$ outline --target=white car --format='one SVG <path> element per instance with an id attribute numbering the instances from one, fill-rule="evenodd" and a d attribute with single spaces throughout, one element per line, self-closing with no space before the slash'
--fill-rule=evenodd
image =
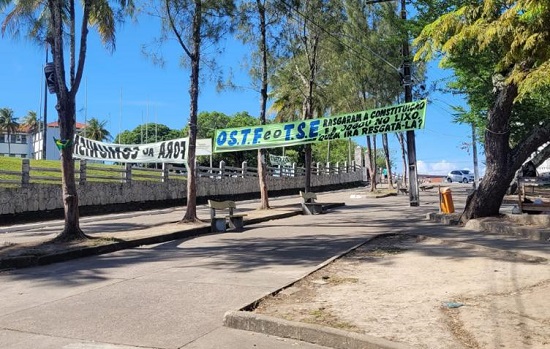
<path id="1" fill-rule="evenodd" d="M 474 175 L 468 170 L 454 170 L 449 172 L 446 178 L 446 181 L 450 183 L 455 182 L 467 183 L 475 181 L 474 180 Z"/>

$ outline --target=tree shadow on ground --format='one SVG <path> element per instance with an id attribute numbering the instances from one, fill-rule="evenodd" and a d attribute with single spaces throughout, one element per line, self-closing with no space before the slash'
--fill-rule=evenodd
<path id="1" fill-rule="evenodd" d="M 378 234 L 405 234 L 428 237 L 452 241 L 458 239 L 476 246 L 458 246 L 451 244 L 442 244 L 436 248 L 425 249 L 419 248 L 418 252 L 426 255 L 443 256 L 453 259 L 476 258 L 482 255 L 497 260 L 508 260 L 518 251 L 523 253 L 547 251 L 547 244 L 526 240 L 476 233 L 454 226 L 445 226 L 426 221 L 418 209 L 406 206 L 368 203 L 346 206 L 320 216 L 299 216 L 247 226 L 242 233 L 209 234 L 136 248 L 44 266 L 11 271 L 0 276 L 6 280 L 41 280 L 47 284 L 66 285 L 105 281 L 118 273 L 124 278 L 124 268 L 146 268 L 139 275 L 172 268 L 193 268 L 225 271 L 235 273 L 246 273 L 258 270 L 270 270 L 282 266 L 315 266 L 332 257 L 364 243 Z M 501 249 L 510 253 L 487 253 L 486 249 L 479 246 Z M 141 225 L 137 224 L 123 229 L 139 229 Z"/>

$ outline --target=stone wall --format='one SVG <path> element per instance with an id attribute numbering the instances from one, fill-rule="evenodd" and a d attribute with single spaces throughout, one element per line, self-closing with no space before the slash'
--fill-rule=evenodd
<path id="1" fill-rule="evenodd" d="M 182 180 L 169 180 L 165 182 L 141 181 L 133 181 L 129 183 L 103 183 L 91 182 L 78 186 L 79 206 L 83 209 L 120 206 L 127 206 L 127 209 L 137 209 L 157 203 L 177 202 L 183 205 L 186 198 L 186 182 Z M 19 187 L 13 188 L 0 188 L 0 221 L 9 221 L 10 216 L 54 211 L 63 209 L 61 186 L 46 184 L 30 184 Z M 249 177 L 241 178 L 227 177 L 219 179 L 203 177 L 198 177 L 197 182 L 197 197 L 203 199 L 221 197 L 252 197 L 259 192 L 258 177 Z M 311 177 L 311 187 L 315 189 L 346 187 L 360 184 L 363 180 L 361 171 L 326 175 L 316 175 Z M 270 193 L 297 193 L 304 188 L 304 176 L 298 177 L 268 177 L 268 187 Z M 123 208 L 106 211 L 123 211 Z"/>

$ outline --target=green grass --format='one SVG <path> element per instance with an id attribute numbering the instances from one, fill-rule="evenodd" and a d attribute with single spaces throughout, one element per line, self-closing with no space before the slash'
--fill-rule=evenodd
<path id="1" fill-rule="evenodd" d="M 31 174 L 31 183 L 38 183 L 61 184 L 61 160 L 38 160 L 30 159 Z M 94 167 L 94 169 L 87 169 L 86 173 L 88 182 L 121 182 L 122 174 L 112 170 L 121 170 L 123 167 L 119 165 L 108 165 L 97 163 L 92 163 L 88 162 L 87 167 Z M 1 171 L 16 171 L 21 173 L 22 169 L 22 158 L 0 157 L 0 180 L 21 180 L 21 175 L 6 174 Z M 150 178 L 139 178 L 140 175 L 158 176 L 160 182 L 160 173 L 133 169 L 132 172 L 132 180 L 157 180 Z M 104 176 L 119 177 L 116 179 L 103 179 L 89 178 L 94 176 Z M 55 172 L 35 170 L 32 168 L 42 168 L 59 170 L 59 172 Z M 80 166 L 79 161 L 75 161 L 75 172 L 77 179 Z M 0 186 L 9 187 L 17 186 L 17 184 L 0 183 Z M 48 177 L 52 180 L 33 179 L 33 177 Z M 171 178 L 181 179 L 185 179 L 185 177 L 180 176 Z"/>

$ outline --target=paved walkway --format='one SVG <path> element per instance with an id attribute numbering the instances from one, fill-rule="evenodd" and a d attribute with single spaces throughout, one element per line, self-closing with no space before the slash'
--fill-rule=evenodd
<path id="1" fill-rule="evenodd" d="M 426 213 L 437 211 L 437 194 L 421 193 L 420 207 L 409 207 L 407 195 L 377 199 L 367 196 L 365 188 L 318 194 L 320 202 L 345 202 L 346 206 L 319 216 L 296 216 L 249 225 L 242 233 L 209 234 L 43 266 L 0 273 L 0 348 L 84 348 L 88 349 L 165 348 L 322 348 L 315 345 L 222 327 L 224 312 L 238 309 L 310 273 L 326 260 L 338 255 L 380 233 L 410 232 L 441 236 L 462 241 L 476 239 L 480 242 L 512 250 L 518 249 L 517 239 L 474 233 L 465 234 L 457 228 L 438 225 L 425 220 Z M 171 233 L 188 228 L 176 223 L 184 214 L 183 207 L 169 210 L 87 218 L 82 218 L 82 226 L 87 234 L 124 237 Z M 28 226 L 0 227 L 0 243 L 41 240 L 58 231 L 60 221 Z M 256 202 L 239 202 L 238 207 L 246 211 L 251 219 L 294 211 L 300 201 L 296 196 L 270 200 L 275 209 L 267 212 L 255 210 Z M 548 257 L 547 245 L 522 239 L 520 245 L 534 254 Z M 208 219 L 207 207 L 201 205 L 198 218 Z M 456 195 L 455 206 L 463 205 L 463 197 Z"/>

